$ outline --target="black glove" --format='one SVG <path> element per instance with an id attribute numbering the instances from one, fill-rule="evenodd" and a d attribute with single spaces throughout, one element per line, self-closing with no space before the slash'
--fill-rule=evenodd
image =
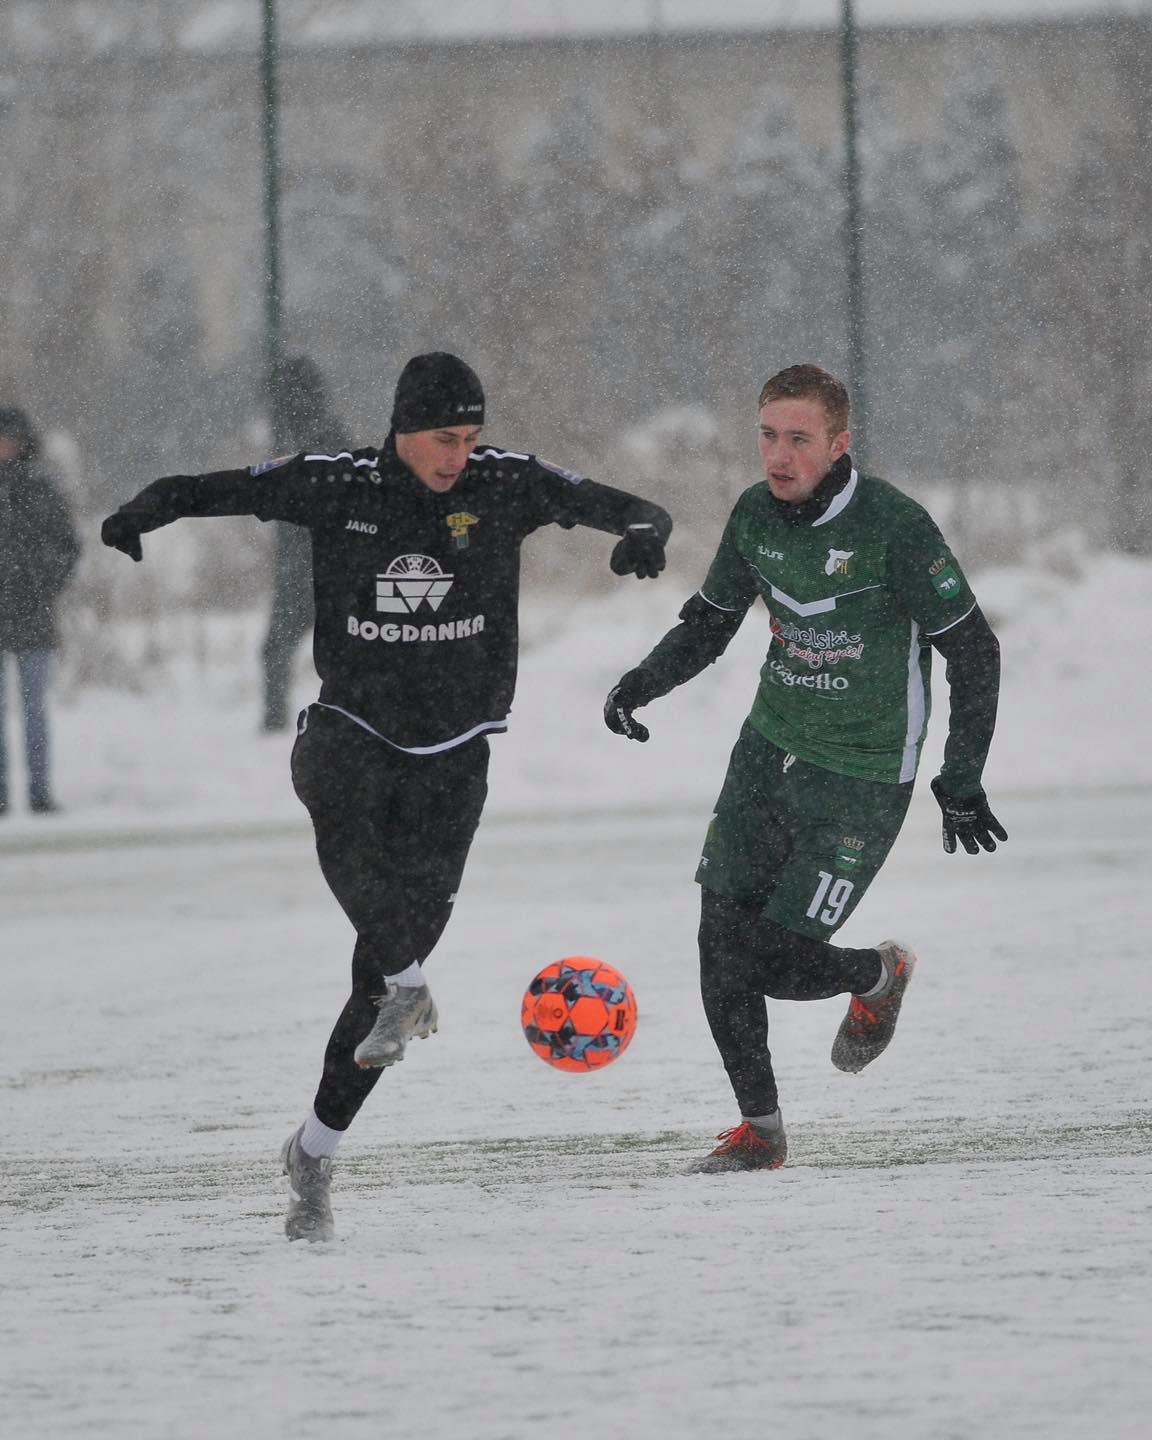
<path id="1" fill-rule="evenodd" d="M 958 839 L 968 854 L 977 854 L 980 847 L 989 852 L 996 851 L 996 840 L 1007 841 L 1007 833 L 990 810 L 984 790 L 980 789 L 971 796 L 960 798 L 950 796 L 943 789 L 938 778 L 931 782 L 931 789 L 941 809 L 943 817 L 943 848 L 948 855 L 956 852 Z"/>
<path id="2" fill-rule="evenodd" d="M 666 565 L 664 543 L 660 538 L 654 525 L 650 523 L 629 525 L 625 534 L 613 549 L 610 559 L 610 567 L 616 575 L 634 574 L 639 578 L 656 578 Z"/>
<path id="3" fill-rule="evenodd" d="M 633 711 L 656 698 L 657 687 L 652 675 L 641 669 L 634 669 L 623 676 L 607 697 L 604 709 L 604 720 L 609 729 L 617 734 L 643 743 L 649 739 L 649 731 L 644 724 L 635 719 Z"/>
<path id="4" fill-rule="evenodd" d="M 123 511 L 117 511 L 105 519 L 101 528 L 101 539 L 104 544 L 121 552 L 138 562 L 142 560 L 142 551 L 140 536 L 148 527 L 141 523 L 144 517 Z"/>

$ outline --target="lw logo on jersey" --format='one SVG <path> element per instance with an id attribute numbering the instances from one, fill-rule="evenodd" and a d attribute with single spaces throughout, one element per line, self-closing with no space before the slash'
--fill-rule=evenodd
<path id="1" fill-rule="evenodd" d="M 851 573 L 849 563 L 855 552 L 846 552 L 831 547 L 824 568 L 824 574 L 830 577 L 834 575 L 847 576 Z"/>
<path id="2" fill-rule="evenodd" d="M 954 567 L 948 563 L 947 557 L 941 557 L 928 568 L 932 583 L 938 594 L 945 599 L 955 598 L 960 592 L 961 586 L 959 577 Z"/>
<path id="3" fill-rule="evenodd" d="M 376 580 L 376 609 L 379 613 L 402 614 L 415 613 L 423 603 L 434 611 L 438 609 L 452 587 L 453 576 L 445 573 L 434 558 L 418 554 L 408 554 L 396 558 Z"/>
<path id="4" fill-rule="evenodd" d="M 467 512 L 456 512 L 446 517 L 446 522 L 454 539 L 457 548 L 462 549 L 467 548 L 469 543 L 469 531 L 470 527 L 479 523 L 479 518 Z"/>

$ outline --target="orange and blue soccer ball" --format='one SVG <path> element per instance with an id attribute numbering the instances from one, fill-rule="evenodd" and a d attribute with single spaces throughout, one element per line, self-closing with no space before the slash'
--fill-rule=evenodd
<path id="1" fill-rule="evenodd" d="M 611 966 L 591 957 L 575 956 L 557 961 L 541 970 L 531 982 L 522 1000 L 521 1023 L 530 1047 L 545 1062 L 561 1070 L 583 1072 L 602 1069 L 618 1058 L 630 1043 L 639 1017 L 633 990 L 621 974 Z"/>

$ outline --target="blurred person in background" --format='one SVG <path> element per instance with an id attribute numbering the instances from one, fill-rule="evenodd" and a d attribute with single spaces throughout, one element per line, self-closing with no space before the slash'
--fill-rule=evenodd
<path id="1" fill-rule="evenodd" d="M 47 693 L 52 652 L 58 647 L 57 604 L 81 551 L 69 508 L 58 482 L 39 465 L 40 437 L 22 408 L 0 408 L 0 815 L 7 812 L 10 800 L 8 754 L 5 731 L 7 706 L 6 681 L 11 656 L 19 685 L 23 715 L 29 808 L 35 814 L 51 814 L 57 810 L 52 791 Z"/>
<path id="2" fill-rule="evenodd" d="M 396 384 L 390 433 L 379 447 L 281 457 L 248 468 L 156 480 L 104 521 L 103 542 L 140 561 L 142 535 L 185 516 L 248 515 L 296 524 L 312 534 L 315 606 L 314 655 L 321 682 L 320 698 L 301 713 L 292 758 L 293 787 L 312 818 L 321 872 L 356 932 L 350 995 L 331 1033 L 312 1109 L 281 1150 L 291 1192 L 285 1229 L 290 1239 L 325 1240 L 334 1234 L 329 1187 L 336 1148 L 385 1068 L 403 1059 L 408 1041 L 437 1031 L 438 1013 L 422 968 L 447 924 L 487 794 L 489 735 L 506 730 L 517 675 L 520 548 L 529 534 L 547 525 L 588 527 L 619 537 L 608 562 L 615 575 L 657 578 L 672 520 L 660 506 L 523 453 L 478 443 L 485 418 L 485 395 L 476 373 L 455 355 L 437 351 L 411 358 Z"/>
<path id="3" fill-rule="evenodd" d="M 701 888 L 700 981 L 705 1013 L 738 1104 L 740 1120 L 691 1171 L 713 1173 L 780 1168 L 788 1151 L 769 1048 L 766 999 L 813 1000 L 849 993 L 849 1007 L 830 1051 L 834 1067 L 855 1074 L 874 1061 L 890 1043 L 917 957 L 895 939 L 860 949 L 831 944 L 884 863 L 906 817 L 929 716 L 931 652 L 946 659 L 951 708 L 943 768 L 930 787 L 942 811 L 944 851 L 991 851 L 1008 836 L 990 810 L 980 781 L 995 726 L 1000 672 L 998 643 L 945 539 L 923 507 L 883 480 L 857 473 L 849 451 L 849 395 L 842 383 L 815 365 L 797 365 L 780 372 L 763 385 L 758 404 L 759 451 L 764 477 L 738 499 L 702 587 L 681 609 L 680 621 L 608 695 L 604 718 L 612 731 L 643 743 L 649 732 L 633 712 L 691 679 L 720 657 L 758 597 L 771 613 L 772 636 L 753 706 L 734 749 L 695 877 Z"/>
<path id="4" fill-rule="evenodd" d="M 287 728 L 290 716 L 290 691 L 294 660 L 301 641 L 312 627 L 314 616 L 312 589 L 312 539 L 309 530 L 293 524 L 277 523 L 274 529 L 272 593 L 268 627 L 262 650 L 263 682 L 263 731 L 276 732 Z M 297 355 L 284 362 L 281 383 L 284 439 L 294 452 L 338 450 L 346 439 L 347 429 L 332 409 L 321 370 L 307 355 Z"/>

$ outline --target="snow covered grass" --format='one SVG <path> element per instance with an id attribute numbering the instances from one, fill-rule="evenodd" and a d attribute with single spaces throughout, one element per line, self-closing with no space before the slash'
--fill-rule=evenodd
<path id="1" fill-rule="evenodd" d="M 693 1440 L 703 1434 L 861 1440 L 1136 1440 L 1146 1434 L 1152 1388 L 1145 1361 L 1152 1306 L 1147 1240 L 1152 1148 L 1145 948 L 1149 697 L 1122 626 L 1148 612 L 1152 566 L 1102 557 L 1072 575 L 1029 567 L 982 577 L 978 592 L 998 621 L 1007 665 L 1003 721 L 987 783 L 1012 839 L 995 857 L 943 856 L 934 804 L 922 788 L 891 860 L 842 937 L 855 945 L 898 934 L 922 959 L 893 1048 L 860 1077 L 839 1075 L 827 1058 L 843 1002 L 772 1006 L 773 1041 L 792 1153 L 786 1170 L 765 1176 L 685 1177 L 680 1168 L 735 1116 L 700 1010 L 694 975 L 695 855 L 728 749 L 750 698 L 766 625 L 750 621 L 722 665 L 648 713 L 654 741 L 631 747 L 599 727 L 601 695 L 674 616 L 680 594 L 634 584 L 592 603 L 533 598 L 513 733 L 493 742 L 495 786 L 453 921 L 431 964 L 442 1028 L 382 1081 L 340 1152 L 336 1182 L 337 1242 L 328 1248 L 287 1244 L 276 1150 L 309 1104 L 326 1035 L 344 995 L 351 933 L 323 886 L 285 770 L 290 737 L 257 737 L 253 621 L 218 621 L 204 664 L 170 659 L 142 696 L 82 690 L 60 712 L 61 792 L 70 814 L 52 821 L 10 815 L 0 833 L 0 908 L 6 1003 L 0 1015 L 0 1085 L 8 1099 L 0 1159 L 0 1374 L 5 1434 L 20 1440 L 311 1440 L 311 1436 L 499 1440 L 615 1434 Z M 641 1004 L 637 1038 L 617 1065 L 589 1078 L 557 1074 L 531 1056 L 516 1023 L 522 987 L 541 964 L 569 953 L 597 953 L 625 970 Z"/>
<path id="2" fill-rule="evenodd" d="M 124 626 L 108 648 L 118 676 L 135 671 L 143 692 L 71 687 L 57 709 L 58 788 L 68 815 L 48 822 L 12 814 L 0 830 L 0 844 L 55 843 L 65 834 L 123 827 L 307 824 L 288 782 L 287 761 L 293 737 L 258 735 L 259 614 L 169 618 L 158 628 Z M 494 737 L 491 813 L 686 807 L 702 809 L 715 798 L 733 740 L 749 707 L 769 634 L 766 614 L 757 606 L 719 665 L 644 713 L 654 738 L 646 747 L 624 742 L 603 728 L 600 709 L 610 684 L 640 659 L 674 619 L 691 586 L 665 581 L 647 585 L 606 579 L 601 596 L 576 598 L 539 590 L 524 597 L 522 675 L 508 736 Z M 977 575 L 976 590 L 999 632 L 1005 662 L 1000 722 L 986 778 L 990 795 L 1036 787 L 1152 784 L 1152 749 L 1141 739 L 1152 730 L 1152 697 L 1131 631 L 1152 609 L 1152 563 L 1090 552 L 1073 538 L 1029 564 Z M 937 761 L 944 739 L 947 693 L 938 663 L 934 721 L 926 752 L 926 769 Z M 296 696 L 300 706 L 316 696 L 316 678 L 302 652 Z"/>
<path id="3" fill-rule="evenodd" d="M 327 1028 L 342 998 L 350 936 L 315 871 L 306 835 L 207 837 L 9 854 L 0 870 L 7 1004 L 0 1021 L 6 1106 L 0 1352 L 10 1435 L 130 1439 L 415 1436 L 508 1440 L 607 1433 L 689 1440 L 705 1433 L 902 1440 L 978 1436 L 1137 1440 L 1152 1396 L 1144 1355 L 1152 1310 L 1147 1257 L 1147 1187 L 1152 1173 L 1144 970 L 1136 897 L 1150 858 L 1148 832 L 1124 795 L 1087 791 L 1017 798 L 1010 845 L 993 858 L 943 857 L 930 802 L 917 804 L 892 860 L 845 937 L 854 944 L 896 932 L 914 940 L 923 960 L 893 1049 L 858 1078 L 834 1072 L 827 1055 L 843 1002 L 773 1006 L 773 1041 L 793 1155 L 784 1172 L 738 1177 L 683 1177 L 679 1168 L 734 1117 L 695 993 L 692 870 L 699 816 L 495 818 L 482 829 L 455 919 L 433 961 L 443 1028 L 382 1081 L 343 1148 L 336 1176 L 337 1243 L 314 1248 L 286 1243 L 275 1150 L 308 1105 Z M 532 1056 L 517 1027 L 519 993 L 540 963 L 574 952 L 599 953 L 626 969 L 642 1007 L 636 1040 L 618 1064 L 589 1078 L 554 1073 Z"/>

